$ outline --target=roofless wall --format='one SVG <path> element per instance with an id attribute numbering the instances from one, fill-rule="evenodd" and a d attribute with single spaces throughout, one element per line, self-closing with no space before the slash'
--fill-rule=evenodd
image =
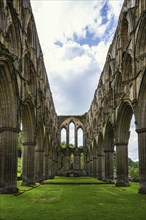
<path id="1" fill-rule="evenodd" d="M 139 192 L 146 193 L 146 87 L 146 0 L 125 0 L 121 12 L 116 32 L 112 43 L 109 49 L 104 67 L 88 113 L 83 116 L 57 116 L 55 109 L 46 71 L 44 64 L 43 57 L 29 0 L 10 1 L 2 0 L 0 2 L 0 158 L 0 193 L 14 193 L 18 191 L 17 186 L 17 172 L 18 140 L 22 139 L 22 155 L 23 159 L 21 176 L 23 185 L 27 185 L 34 184 L 53 177 L 61 172 L 60 165 L 60 155 L 64 153 L 63 158 L 65 166 L 63 176 L 69 170 L 77 171 L 73 174 L 84 175 L 89 175 L 105 181 L 112 182 L 115 180 L 113 165 L 113 161 L 116 154 L 116 185 L 121 186 L 129 186 L 128 165 L 128 154 L 129 130 L 131 118 L 135 116 L 135 127 L 138 137 L 138 143 L 140 175 L 140 187 Z M 73 148 L 70 147 L 68 130 L 71 123 L 75 126 L 74 133 L 75 139 Z M 66 148 L 62 150 L 61 147 L 60 135 L 61 129 L 66 129 Z M 83 146 L 78 148 L 77 133 L 80 128 L 83 132 Z M 81 161 L 80 156 L 82 152 L 84 159 L 84 166 L 81 173 Z M 76 162 L 72 164 L 73 158 Z"/>

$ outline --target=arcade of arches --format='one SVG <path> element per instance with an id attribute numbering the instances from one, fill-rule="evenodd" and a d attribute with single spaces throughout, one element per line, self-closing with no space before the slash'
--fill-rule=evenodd
<path id="1" fill-rule="evenodd" d="M 128 171 L 128 153 L 129 130 L 131 119 L 134 115 L 135 121 L 135 127 L 138 138 L 140 193 L 146 193 L 146 0 L 125 0 L 121 11 L 117 28 L 111 45 L 109 49 L 104 67 L 92 102 L 89 111 L 83 115 L 79 116 L 57 116 L 54 106 L 46 71 L 44 64 L 42 52 L 38 37 L 34 19 L 29 0 L 20 0 L 16 1 L 10 0 L 1 0 L 0 3 L 0 193 L 13 193 L 17 192 L 17 165 L 18 137 L 20 130 L 22 137 L 22 185 L 34 184 L 57 175 L 88 175 L 110 182 L 114 180 L 114 151 L 116 148 L 116 186 L 125 186 L 129 185 Z M 70 132 L 69 128 L 71 124 L 74 126 L 74 142 L 70 144 Z M 78 129 L 82 129 L 82 146 L 78 145 Z M 63 129 L 65 133 L 64 146 L 62 145 L 61 135 Z"/>

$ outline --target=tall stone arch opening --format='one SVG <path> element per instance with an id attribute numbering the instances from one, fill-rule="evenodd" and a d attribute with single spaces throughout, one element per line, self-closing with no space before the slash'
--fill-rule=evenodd
<path id="1" fill-rule="evenodd" d="M 140 177 L 140 187 L 139 192 L 142 193 L 146 193 L 146 123 L 145 125 L 146 119 L 146 83 L 146 68 L 144 74 L 140 89 L 138 102 L 137 111 L 137 126 L 138 140 L 139 158 L 139 165 L 140 173 L 139 171 Z"/>
<path id="2" fill-rule="evenodd" d="M 22 185 L 30 185 L 35 183 L 35 155 L 36 139 L 35 141 L 36 135 L 36 121 L 33 103 L 32 104 L 31 100 L 27 100 L 23 107 L 22 112 L 22 146 L 23 144 L 22 151 Z"/>
<path id="3" fill-rule="evenodd" d="M 10 57 L 5 58 L 1 54 L 0 59 L 0 142 L 0 157 L 1 155 L 0 162 L 0 192 L 3 193 L 13 193 L 17 192 L 17 162 L 18 140 L 18 135 L 20 127 L 20 116 L 18 112 L 19 104 L 18 89 L 15 76 L 15 70 L 12 64 L 12 60 L 8 58 Z"/>
<path id="4" fill-rule="evenodd" d="M 105 161 L 105 180 L 108 181 L 113 181 L 114 179 L 114 150 L 114 131 L 112 123 L 111 123 L 109 119 L 106 125 L 104 137 L 104 145 Z"/>
<path id="5" fill-rule="evenodd" d="M 123 185 L 123 186 L 127 186 L 129 185 L 128 166 L 128 145 L 130 133 L 129 128 L 130 130 L 130 124 L 132 117 L 134 113 L 131 103 L 127 101 L 125 101 L 119 106 L 115 129 L 116 133 L 115 135 L 116 147 L 116 152 L 117 170 L 117 181 L 116 185 L 118 186 Z"/>
<path id="6" fill-rule="evenodd" d="M 105 177 L 105 169 L 104 171 L 105 167 L 104 165 L 105 161 L 104 154 L 104 150 L 103 145 L 104 147 L 103 142 L 103 134 L 100 132 L 99 131 L 97 142 L 97 150 L 98 164 L 97 177 L 99 180 L 103 180 Z"/>

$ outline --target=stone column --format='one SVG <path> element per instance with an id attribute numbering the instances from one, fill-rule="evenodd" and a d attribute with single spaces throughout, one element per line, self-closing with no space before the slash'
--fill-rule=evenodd
<path id="1" fill-rule="evenodd" d="M 35 149 L 36 143 L 34 142 L 27 142 L 23 143 L 22 160 L 22 185 L 30 185 L 35 184 L 35 172 L 34 174 L 35 168 L 34 170 L 35 166 Z"/>
<path id="2" fill-rule="evenodd" d="M 68 153 L 66 153 L 65 158 L 65 169 L 67 172 L 70 168 L 70 154 Z"/>
<path id="3" fill-rule="evenodd" d="M 78 140 L 77 129 L 75 127 L 75 148 L 78 147 Z"/>
<path id="4" fill-rule="evenodd" d="M 141 193 L 146 194 L 146 129 L 137 129 L 138 137 L 138 142 L 139 158 L 139 168 L 140 182 L 140 186 L 139 193 Z"/>
<path id="5" fill-rule="evenodd" d="M 18 134 L 19 130 L 16 128 L 12 128 L 8 127 L 10 128 L 0 128 L 0 193 L 15 193 L 18 191 L 17 186 L 17 163 L 18 157 L 17 159 L 18 145 Z"/>
<path id="6" fill-rule="evenodd" d="M 48 174 L 49 178 L 52 178 L 53 177 L 52 166 L 52 157 L 49 156 L 48 163 Z"/>
<path id="7" fill-rule="evenodd" d="M 89 159 L 87 159 L 86 164 L 86 171 L 88 176 L 89 176 L 90 170 L 90 163 Z"/>
<path id="8" fill-rule="evenodd" d="M 129 144 L 125 143 L 117 143 L 116 146 L 116 150 L 117 166 L 117 179 L 116 186 L 129 186 L 130 184 L 129 185 L 128 170 L 128 150 L 127 145 Z"/>
<path id="9" fill-rule="evenodd" d="M 105 152 L 105 180 L 108 181 L 113 181 L 114 179 L 114 169 L 113 156 L 114 152 L 111 148 L 111 150 L 109 149 L 107 149 L 103 152 Z"/>
<path id="10" fill-rule="evenodd" d="M 90 171 L 89 175 L 92 176 L 93 176 L 93 160 L 94 159 L 90 158 Z"/>
<path id="11" fill-rule="evenodd" d="M 59 152 L 58 157 L 58 159 L 57 170 L 58 176 L 61 171 L 62 166 L 60 165 L 62 165 L 61 162 L 61 152 Z"/>
<path id="12" fill-rule="evenodd" d="M 35 181 L 37 182 L 41 182 L 43 179 L 43 150 L 39 149 L 41 150 L 37 149 L 39 150 L 35 150 Z"/>
<path id="13" fill-rule="evenodd" d="M 67 129 L 66 132 L 66 147 L 69 147 L 69 129 Z"/>
<path id="14" fill-rule="evenodd" d="M 96 177 L 97 175 L 97 157 L 93 157 L 93 177 Z"/>
<path id="15" fill-rule="evenodd" d="M 102 154 L 98 154 L 97 157 L 98 155 L 98 159 L 97 164 L 98 162 L 97 171 L 97 177 L 99 180 L 103 180 L 104 177 L 103 173 L 104 175 L 103 167 L 104 169 L 103 164 L 103 159 L 104 155 Z"/>
<path id="16" fill-rule="evenodd" d="M 48 168 L 49 156 L 47 153 L 44 153 L 43 158 L 44 158 L 43 161 L 44 159 L 43 168 L 43 179 L 45 180 L 49 178 L 49 172 Z"/>
<path id="17" fill-rule="evenodd" d="M 74 169 L 76 170 L 80 170 L 80 153 L 79 152 L 75 152 L 74 159 Z"/>

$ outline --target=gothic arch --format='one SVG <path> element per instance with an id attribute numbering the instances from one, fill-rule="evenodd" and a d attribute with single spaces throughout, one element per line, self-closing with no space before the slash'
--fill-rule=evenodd
<path id="1" fill-rule="evenodd" d="M 118 109 L 118 113 L 116 121 L 116 142 L 120 143 L 120 142 L 124 143 L 128 143 L 129 135 L 129 131 L 130 123 L 132 116 L 134 112 L 131 104 L 130 101 L 123 101 L 120 105 Z"/>
<path id="2" fill-rule="evenodd" d="M 41 182 L 43 179 L 43 161 L 44 145 L 44 127 L 43 123 L 39 123 L 38 127 L 37 128 L 36 144 L 35 151 L 35 181 L 37 182 Z"/>
<path id="3" fill-rule="evenodd" d="M 132 78 L 133 77 L 132 64 L 132 59 L 131 54 L 130 54 L 126 52 L 124 53 L 123 54 L 123 60 L 122 65 L 123 69 L 122 67 L 123 77 L 123 81 L 127 82 L 128 84 L 129 82 Z"/>
<path id="4" fill-rule="evenodd" d="M 122 18 L 121 21 L 121 28 L 120 32 L 121 36 L 121 45 L 123 49 L 124 52 L 127 48 L 128 43 L 129 39 L 129 29 L 128 31 L 129 27 L 129 26 L 127 18 L 127 12 L 123 12 Z"/>
<path id="5" fill-rule="evenodd" d="M 1 157 L 0 162 L 0 193 L 14 193 L 18 190 L 16 186 L 17 184 L 17 159 L 18 135 L 20 123 L 20 120 L 18 112 L 19 101 L 18 96 L 18 91 L 17 82 L 15 78 L 15 72 L 11 59 L 7 58 L 6 58 L 2 57 L 0 57 L 0 138 L 2 141 L 0 145 L 0 153 Z"/>
<path id="6" fill-rule="evenodd" d="M 131 104 L 130 101 L 123 101 L 119 107 L 117 116 L 115 129 L 116 133 L 115 137 L 116 141 L 116 150 L 117 168 L 117 181 L 116 185 L 119 186 L 129 186 L 128 167 L 128 144 L 130 133 L 129 131 L 131 119 L 134 112 Z"/>
<path id="7" fill-rule="evenodd" d="M 122 73 L 118 71 L 117 71 L 115 75 L 114 90 L 116 96 L 121 96 L 121 94 L 123 93 L 123 89 L 122 80 L 123 82 L 122 77 Z"/>
<path id="8" fill-rule="evenodd" d="M 6 19 L 6 15 L 4 9 L 4 5 L 3 1 L 0 1 L 0 30 L 2 30 L 6 28 L 6 21 L 7 23 Z"/>
<path id="9" fill-rule="evenodd" d="M 113 164 L 114 154 L 114 129 L 112 124 L 110 120 L 109 118 L 106 124 L 104 138 L 104 145 L 105 161 L 105 177 L 106 181 L 112 181 L 114 178 L 114 168 Z"/>
<path id="10" fill-rule="evenodd" d="M 141 19 L 139 23 L 139 28 L 136 41 L 136 55 L 137 57 L 146 53 L 146 38 L 145 34 L 146 30 L 146 14 L 144 14 Z"/>
<path id="11" fill-rule="evenodd" d="M 137 112 L 137 127 L 138 139 L 139 157 L 139 165 L 140 183 L 140 187 L 139 192 L 142 193 L 146 193 L 146 122 L 146 88 L 146 70 L 145 70 L 142 81 L 139 94 Z"/>
<path id="12" fill-rule="evenodd" d="M 20 32 L 21 26 L 20 22 L 18 18 L 18 15 L 15 8 L 14 10 L 12 6 L 13 3 L 9 1 L 8 1 L 7 5 L 9 8 L 9 16 L 11 17 L 10 19 L 12 20 L 7 29 L 7 31 L 9 35 L 9 42 L 11 42 L 10 47 L 10 49 L 14 52 L 16 56 L 20 57 L 21 56 L 22 48 L 22 41 Z M 13 6 L 17 7 L 18 10 L 19 6 L 18 8 L 19 0 L 16 4 L 16 1 Z"/>
<path id="13" fill-rule="evenodd" d="M 104 164 L 104 156 L 103 141 L 103 134 L 100 132 L 99 132 L 97 140 L 97 154 L 98 160 L 98 164 L 97 168 L 98 166 L 97 173 L 97 178 L 100 180 L 104 179 L 105 175 Z"/>
<path id="14" fill-rule="evenodd" d="M 22 155 L 22 175 L 23 185 L 27 185 L 34 184 L 35 182 L 34 174 L 35 158 L 35 148 L 36 144 L 35 140 L 36 130 L 36 120 L 35 116 L 34 107 L 31 101 L 32 100 L 26 100 L 22 108 L 22 142 L 23 146 Z M 29 166 L 29 170 L 28 168 Z"/>

